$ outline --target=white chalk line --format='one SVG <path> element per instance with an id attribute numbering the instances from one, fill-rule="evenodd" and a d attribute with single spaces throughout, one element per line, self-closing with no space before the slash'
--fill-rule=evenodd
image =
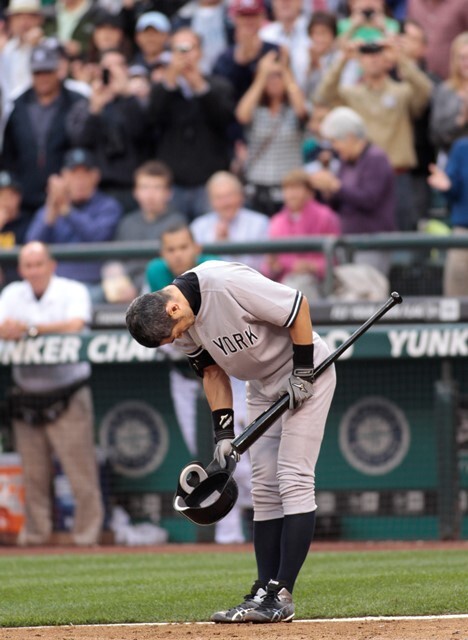
<path id="1" fill-rule="evenodd" d="M 293 623 L 345 623 L 362 622 L 415 621 L 430 621 L 441 620 L 468 619 L 468 614 L 446 614 L 442 615 L 412 616 L 374 616 L 360 617 L 340 618 L 318 619 L 298 619 L 293 621 Z M 230 627 L 230 625 L 218 624 L 211 622 L 204 621 L 200 622 L 155 622 L 94 624 L 92 623 L 84 625 L 65 624 L 52 626 L 16 627 L 11 627 L 7 630 L 51 629 L 60 627 L 75 628 L 79 629 L 93 627 L 105 628 L 120 627 L 139 627 L 162 626 L 189 625 L 207 625 L 223 627 Z"/>

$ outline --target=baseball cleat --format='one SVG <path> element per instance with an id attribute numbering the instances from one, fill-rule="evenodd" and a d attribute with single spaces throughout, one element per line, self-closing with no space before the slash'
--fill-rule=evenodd
<path id="1" fill-rule="evenodd" d="M 291 594 L 281 582 L 270 580 L 267 586 L 267 592 L 260 605 L 246 613 L 244 622 L 262 623 L 291 622 L 295 614 L 295 608 Z"/>
<path id="2" fill-rule="evenodd" d="M 240 623 L 245 621 L 245 617 L 247 613 L 253 610 L 260 605 L 266 593 L 263 583 L 257 580 L 253 585 L 250 593 L 244 596 L 244 601 L 238 605 L 226 611 L 218 611 L 211 616 L 211 621 L 217 623 Z"/>

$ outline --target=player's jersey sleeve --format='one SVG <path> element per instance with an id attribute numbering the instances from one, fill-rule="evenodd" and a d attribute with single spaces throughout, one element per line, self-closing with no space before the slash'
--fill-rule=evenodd
<path id="1" fill-rule="evenodd" d="M 259 320 L 268 322 L 274 325 L 287 328 L 291 327 L 297 316 L 303 297 L 301 292 L 271 280 L 262 275 L 258 272 L 244 265 L 236 263 L 233 269 L 226 274 L 226 290 L 238 303 L 242 307 Z"/>

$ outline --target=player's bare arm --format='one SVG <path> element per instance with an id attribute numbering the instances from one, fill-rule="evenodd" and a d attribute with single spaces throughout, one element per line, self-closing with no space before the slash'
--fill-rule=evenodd
<path id="1" fill-rule="evenodd" d="M 292 410 L 299 408 L 305 400 L 309 399 L 313 394 L 312 386 L 314 381 L 314 350 L 312 324 L 310 313 L 310 308 L 307 299 L 303 296 L 300 308 L 294 323 L 290 326 L 290 335 L 293 345 L 293 371 L 288 382 L 288 391 L 290 398 L 289 408 Z"/>
<path id="2" fill-rule="evenodd" d="M 307 299 L 303 297 L 299 311 L 295 320 L 290 329 L 290 336 L 293 344 L 302 345 L 310 345 L 313 341 L 313 333 L 312 322 L 310 314 L 310 308 Z"/>
<path id="3" fill-rule="evenodd" d="M 228 408 L 232 409 L 233 401 L 231 385 L 229 377 L 220 366 L 215 364 L 204 368 L 203 384 L 206 397 L 212 411 L 220 409 Z"/>

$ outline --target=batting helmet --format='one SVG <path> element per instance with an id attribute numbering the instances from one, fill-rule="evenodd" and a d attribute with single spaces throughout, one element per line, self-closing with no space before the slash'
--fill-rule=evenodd
<path id="1" fill-rule="evenodd" d="M 210 525 L 216 523 L 227 515 L 235 505 L 238 497 L 238 487 L 232 475 L 237 464 L 233 458 L 228 457 L 226 469 L 222 469 L 215 460 L 206 469 L 198 462 L 192 462 L 183 469 L 180 475 L 177 489 L 173 502 L 174 509 L 196 524 L 201 525 Z"/>

